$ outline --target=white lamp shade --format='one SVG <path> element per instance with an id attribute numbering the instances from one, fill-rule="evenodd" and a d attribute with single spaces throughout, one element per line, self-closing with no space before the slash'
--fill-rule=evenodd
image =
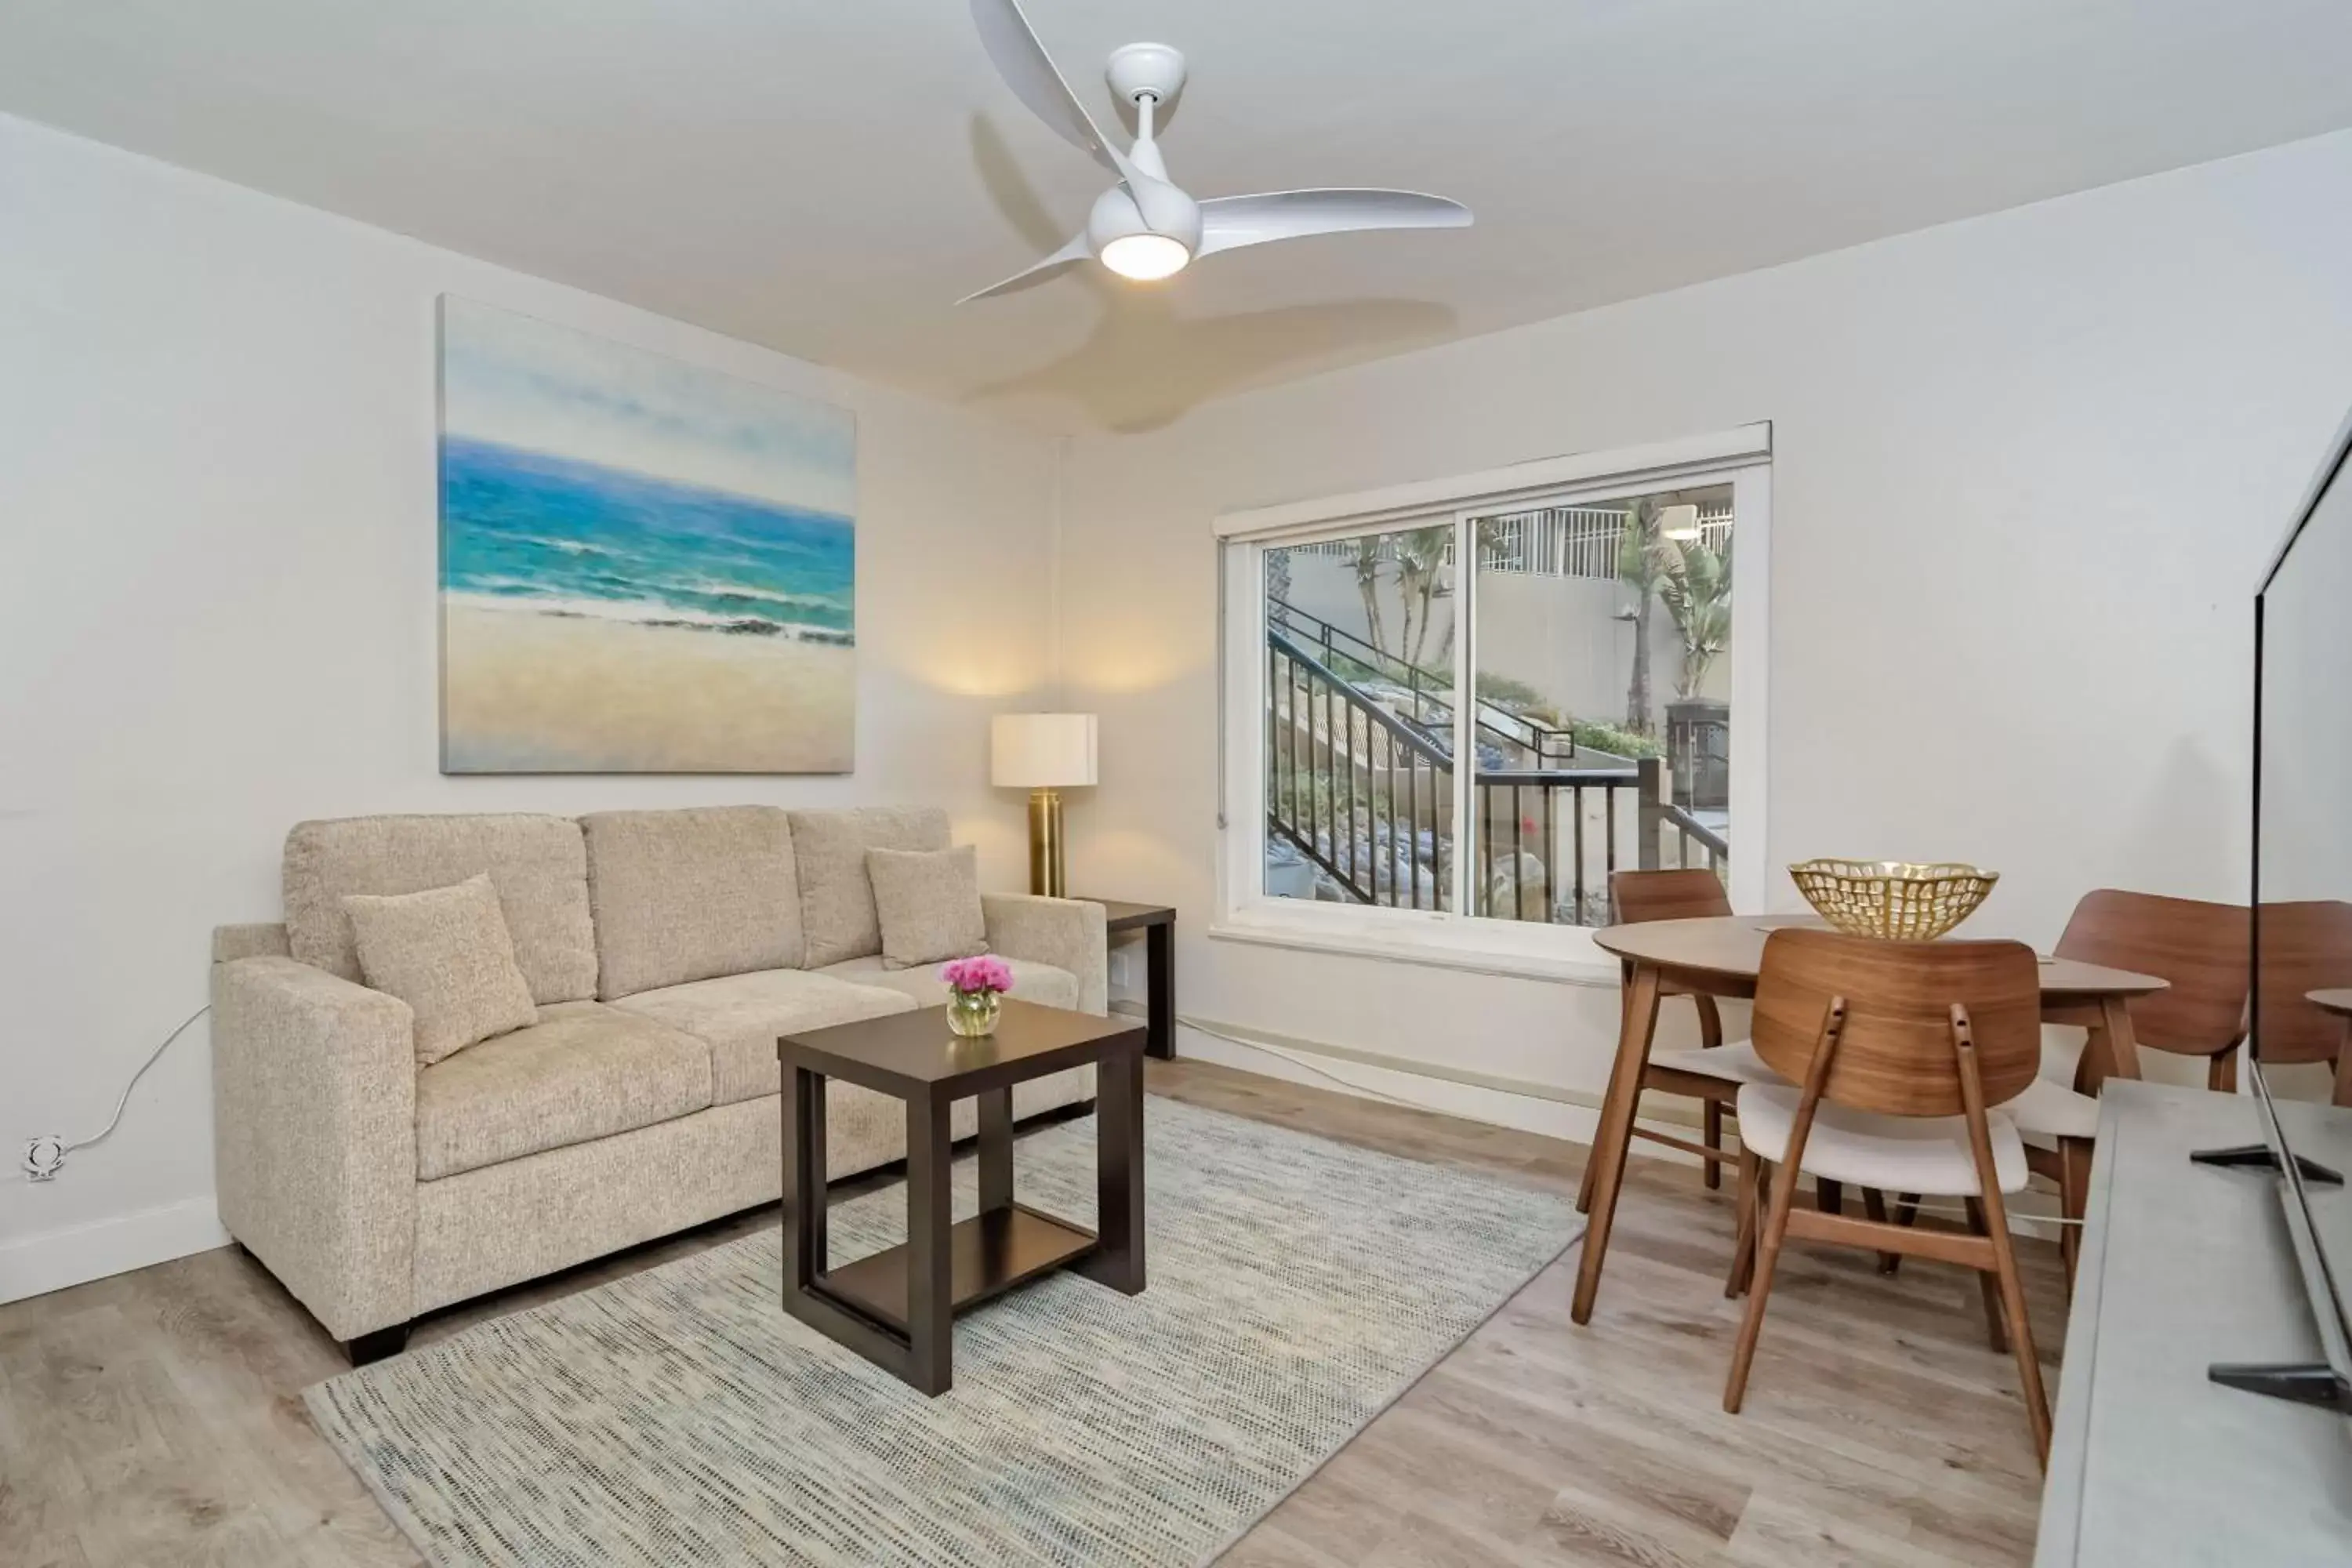
<path id="1" fill-rule="evenodd" d="M 1685 503 L 1662 507 L 1657 514 L 1662 537 L 1670 541 L 1686 542 L 1701 539 L 1703 531 L 1699 520 L 1699 510 L 1696 505 Z"/>
<path id="2" fill-rule="evenodd" d="M 1036 789 L 1094 785 L 1097 782 L 1097 717 L 1089 713 L 1017 713 L 994 716 L 992 730 L 992 782 L 996 786 Z"/>

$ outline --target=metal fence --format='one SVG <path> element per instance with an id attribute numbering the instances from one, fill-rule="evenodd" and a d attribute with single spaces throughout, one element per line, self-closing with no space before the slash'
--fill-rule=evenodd
<path id="1" fill-rule="evenodd" d="M 1529 574 L 1607 580 L 1615 578 L 1626 515 L 1622 509 L 1569 507 L 1502 514 L 1478 520 L 1480 570 Z M 1394 561 L 1399 532 L 1291 546 L 1294 552 L 1356 561 L 1368 550 L 1375 561 Z M 1717 552 L 1727 547 L 1735 520 L 1729 506 L 1703 510 L 1699 521 L 1701 542 Z M 1450 542 L 1444 557 L 1450 564 L 1453 553 Z"/>

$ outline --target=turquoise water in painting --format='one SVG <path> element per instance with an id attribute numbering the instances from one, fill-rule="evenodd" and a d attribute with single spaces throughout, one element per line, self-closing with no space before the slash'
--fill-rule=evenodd
<path id="1" fill-rule="evenodd" d="M 845 645 L 854 644 L 854 526 L 848 518 L 539 452 L 448 435 L 441 448 L 442 585 L 453 601 L 654 625 L 700 627 L 721 633 Z"/>

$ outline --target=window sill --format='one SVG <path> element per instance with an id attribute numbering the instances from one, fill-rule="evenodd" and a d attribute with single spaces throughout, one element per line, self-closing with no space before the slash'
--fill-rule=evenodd
<path id="1" fill-rule="evenodd" d="M 1391 934 L 1311 928 L 1294 923 L 1257 921 L 1237 914 L 1211 924 L 1208 934 L 1213 939 L 1342 956 L 1358 957 L 1504 977 L 1613 988 L 1621 983 L 1620 964 L 1586 942 L 1583 953 L 1543 952 L 1534 945 L 1496 942 L 1491 934 L 1468 929 L 1466 922 L 1424 931 Z M 1573 928 L 1529 928 L 1549 936 Z"/>

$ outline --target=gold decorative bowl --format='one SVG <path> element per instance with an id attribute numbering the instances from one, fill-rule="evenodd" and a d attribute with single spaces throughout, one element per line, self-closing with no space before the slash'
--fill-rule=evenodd
<path id="1" fill-rule="evenodd" d="M 1998 880 L 1998 874 L 1965 864 L 1878 862 L 1821 858 L 1790 866 L 1790 875 L 1810 903 L 1833 928 L 1850 934 L 1894 940 L 1927 941 L 1948 933 L 1979 908 Z"/>

